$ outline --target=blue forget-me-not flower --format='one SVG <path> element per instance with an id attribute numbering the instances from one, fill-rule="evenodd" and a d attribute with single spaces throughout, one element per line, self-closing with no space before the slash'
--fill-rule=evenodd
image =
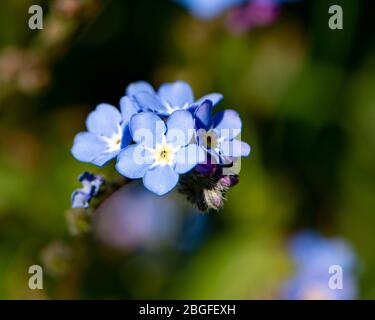
<path id="1" fill-rule="evenodd" d="M 163 83 L 157 91 L 148 83 L 144 81 L 141 81 L 130 84 L 127 88 L 126 92 L 127 96 L 137 102 L 139 107 L 144 111 L 149 111 L 154 112 L 161 116 L 167 116 L 178 110 L 185 110 L 194 111 L 203 101 L 208 100 L 212 101 L 213 105 L 215 105 L 221 101 L 223 97 L 220 93 L 212 93 L 205 96 L 196 101 L 194 99 L 194 95 L 190 85 L 183 81 L 177 81 L 173 83 Z"/>
<path id="2" fill-rule="evenodd" d="M 104 184 L 104 179 L 100 176 L 88 172 L 84 172 L 84 173 L 80 175 L 78 179 L 82 184 L 82 188 L 75 190 L 72 194 L 71 200 L 72 202 L 72 208 L 88 208 L 90 202 L 92 198 L 98 195 L 100 188 Z"/>
<path id="3" fill-rule="evenodd" d="M 195 124 L 197 132 L 197 141 L 200 147 L 210 154 L 215 163 L 224 164 L 231 162 L 231 158 L 245 157 L 250 154 L 250 146 L 246 143 L 235 138 L 240 135 L 242 127 L 242 122 L 238 113 L 233 110 L 226 110 L 216 113 L 213 117 L 212 113 L 213 105 L 211 101 L 206 100 L 195 110 Z"/>
<path id="4" fill-rule="evenodd" d="M 110 160 L 116 157 L 120 152 L 124 148 L 131 142 L 131 137 L 129 129 L 129 121 L 132 116 L 139 111 L 138 107 L 130 98 L 125 96 L 120 101 L 121 112 L 115 107 L 109 104 L 99 104 L 94 111 L 89 114 L 86 121 L 87 132 L 82 132 L 76 135 L 71 152 L 76 159 L 85 162 L 93 163 L 98 166 L 102 166 Z"/>
<path id="5" fill-rule="evenodd" d="M 163 84 L 156 92 L 148 82 L 140 81 L 129 85 L 126 90 L 126 95 L 120 101 L 120 110 L 110 104 L 101 104 L 89 114 L 86 121 L 87 131 L 76 135 L 71 152 L 76 159 L 102 166 L 112 159 L 117 159 L 116 168 L 121 175 L 129 179 L 142 179 L 145 187 L 157 195 L 165 195 L 179 184 L 179 192 L 185 194 L 188 200 L 204 211 L 211 209 L 218 210 L 223 204 L 227 190 L 238 182 L 238 172 L 228 171 L 227 168 L 233 167 L 240 157 L 249 155 L 251 149 L 248 144 L 237 139 L 241 132 L 242 123 L 237 111 L 227 109 L 212 116 L 212 109 L 224 97 L 218 93 L 209 94 L 195 101 L 191 87 L 184 81 Z M 79 206 L 87 207 L 90 192 L 85 189 L 75 193 L 74 201 Z M 215 161 L 215 170 L 204 171 L 196 169 L 197 165 L 211 164 L 212 157 Z M 230 184 L 222 182 L 229 180 Z"/>
<path id="6" fill-rule="evenodd" d="M 179 174 L 183 174 L 191 170 L 200 162 L 204 160 L 204 154 L 200 148 L 195 144 L 190 143 L 194 134 L 194 122 L 192 114 L 188 111 L 182 110 L 178 110 L 171 114 L 165 123 L 157 114 L 150 112 L 142 112 L 132 117 L 130 124 L 130 130 L 135 144 L 129 146 L 120 153 L 116 167 L 119 172 L 127 178 L 136 179 L 143 178 L 144 186 L 149 190 L 159 195 L 164 195 L 173 189 L 179 181 Z"/>

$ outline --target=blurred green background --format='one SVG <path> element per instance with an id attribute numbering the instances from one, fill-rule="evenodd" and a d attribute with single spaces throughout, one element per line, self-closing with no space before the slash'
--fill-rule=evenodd
<path id="1" fill-rule="evenodd" d="M 1 0 L 0 5 L 0 299 L 166 298 L 247 299 L 277 298 L 281 285 L 293 270 L 286 249 L 286 239 L 298 229 L 315 228 L 327 235 L 340 235 L 352 243 L 361 261 L 360 298 L 375 298 L 375 234 L 373 230 L 375 223 L 375 55 L 370 1 L 335 0 L 306 1 L 284 5 L 280 19 L 271 26 L 252 30 L 242 34 L 232 34 L 226 27 L 224 17 L 201 22 L 171 0 L 137 1 L 99 0 L 73 1 Z M 242 161 L 241 181 L 229 194 L 224 210 L 207 215 L 204 227 L 191 235 L 200 239 L 189 251 L 173 242 L 161 249 L 124 251 L 109 249 L 90 237 L 73 237 L 69 235 L 64 212 L 69 208 L 71 192 L 80 185 L 75 178 L 83 171 L 101 172 L 99 168 L 76 161 L 69 153 L 75 133 L 84 130 L 85 117 L 98 103 L 107 102 L 116 106 L 128 83 L 145 79 L 155 86 L 180 79 L 190 82 L 197 98 L 212 91 L 224 93 L 225 98 L 217 109 L 232 108 L 240 112 L 245 127 L 241 137 L 252 146 L 252 155 Z M 43 249 L 56 242 L 74 252 L 72 260 L 60 264 L 59 272 L 46 272 L 43 291 L 28 289 L 28 266 L 43 263 Z M 344 31 L 328 29 L 328 6 L 339 3 L 344 8 Z M 30 4 L 40 4 L 44 10 L 44 30 L 29 30 L 27 23 Z M 174 215 L 185 215 L 183 208 Z M 196 240 L 186 237 L 184 244 Z"/>

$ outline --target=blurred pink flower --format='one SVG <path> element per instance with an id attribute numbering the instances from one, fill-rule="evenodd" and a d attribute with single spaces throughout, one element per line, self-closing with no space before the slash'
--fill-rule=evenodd
<path id="1" fill-rule="evenodd" d="M 278 18 L 280 14 L 281 6 L 280 4 L 269 0 L 257 0 L 234 9 L 229 13 L 227 23 L 228 29 L 232 32 L 237 34 L 241 34 L 247 32 L 252 29 L 258 27 L 265 27 L 270 25 L 274 23 Z"/>

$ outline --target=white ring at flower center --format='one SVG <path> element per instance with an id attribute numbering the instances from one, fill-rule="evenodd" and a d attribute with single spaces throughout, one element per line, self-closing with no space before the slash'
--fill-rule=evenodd
<path id="1" fill-rule="evenodd" d="M 102 138 L 107 144 L 107 150 L 105 151 L 110 152 L 119 151 L 121 148 L 123 134 L 123 130 L 121 126 L 122 125 L 118 125 L 118 130 L 109 138 L 105 136 L 102 137 Z"/>
<path id="2" fill-rule="evenodd" d="M 171 145 L 167 144 L 160 144 L 155 147 L 151 152 L 153 156 L 155 163 L 153 164 L 163 166 L 168 165 L 172 165 L 174 162 L 176 151 Z"/>

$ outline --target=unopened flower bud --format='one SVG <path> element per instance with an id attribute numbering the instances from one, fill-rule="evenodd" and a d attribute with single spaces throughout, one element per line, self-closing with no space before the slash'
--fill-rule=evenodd
<path id="1" fill-rule="evenodd" d="M 218 167 L 216 164 L 204 163 L 200 164 L 198 164 L 195 170 L 201 174 L 206 175 L 212 175 L 217 171 Z"/>
<path id="2" fill-rule="evenodd" d="M 237 175 L 225 175 L 220 178 L 218 183 L 223 187 L 227 188 L 231 187 L 235 185 L 239 182 L 239 176 Z"/>
<path id="3" fill-rule="evenodd" d="M 218 190 L 214 189 L 205 189 L 203 192 L 204 196 L 204 200 L 206 205 L 208 208 L 209 209 L 219 210 L 223 206 L 224 202 L 224 200 L 222 192 Z"/>

